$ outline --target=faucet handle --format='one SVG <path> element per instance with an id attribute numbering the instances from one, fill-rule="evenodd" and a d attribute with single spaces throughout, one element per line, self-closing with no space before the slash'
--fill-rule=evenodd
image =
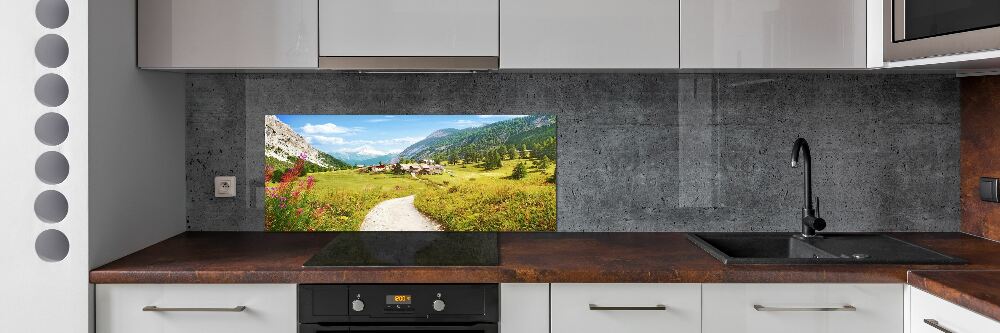
<path id="1" fill-rule="evenodd" d="M 820 203 L 819 196 L 816 196 L 815 199 L 815 214 L 817 218 L 820 217 Z"/>

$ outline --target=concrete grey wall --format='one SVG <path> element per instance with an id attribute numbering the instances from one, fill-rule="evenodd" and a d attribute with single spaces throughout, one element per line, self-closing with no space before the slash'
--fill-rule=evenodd
<path id="1" fill-rule="evenodd" d="M 828 231 L 957 231 L 959 227 L 959 88 L 957 78 L 940 75 L 826 74 L 328 74 L 263 74 L 189 75 L 187 79 L 187 149 L 188 227 L 192 230 L 262 230 L 263 116 L 267 114 L 554 114 L 558 116 L 558 222 L 560 231 L 797 231 L 802 197 L 802 170 L 790 168 L 791 143 L 799 136 L 809 139 L 813 150 L 815 194 L 822 198 L 822 216 L 828 220 Z M 237 198 L 212 198 L 212 178 L 217 175 L 237 175 Z"/>

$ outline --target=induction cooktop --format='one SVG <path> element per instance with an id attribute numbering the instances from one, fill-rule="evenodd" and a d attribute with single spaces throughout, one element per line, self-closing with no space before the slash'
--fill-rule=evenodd
<path id="1" fill-rule="evenodd" d="M 304 267 L 382 266 L 495 266 L 499 264 L 498 237 L 497 233 L 466 232 L 344 232 L 340 233 L 304 264 Z"/>

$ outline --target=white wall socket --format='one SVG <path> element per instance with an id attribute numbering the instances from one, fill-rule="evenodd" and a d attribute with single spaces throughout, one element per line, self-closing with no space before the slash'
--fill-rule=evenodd
<path id="1" fill-rule="evenodd" d="M 215 187 L 215 197 L 235 197 L 236 193 L 236 176 L 217 176 L 214 181 Z"/>

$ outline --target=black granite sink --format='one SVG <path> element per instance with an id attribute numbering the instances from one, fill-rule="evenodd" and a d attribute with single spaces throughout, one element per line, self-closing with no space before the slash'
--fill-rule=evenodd
<path id="1" fill-rule="evenodd" d="M 888 236 L 880 234 L 831 233 L 813 238 L 803 238 L 791 233 L 689 233 L 688 239 L 725 264 L 920 264 L 965 264 L 964 260 L 943 254 Z"/>

